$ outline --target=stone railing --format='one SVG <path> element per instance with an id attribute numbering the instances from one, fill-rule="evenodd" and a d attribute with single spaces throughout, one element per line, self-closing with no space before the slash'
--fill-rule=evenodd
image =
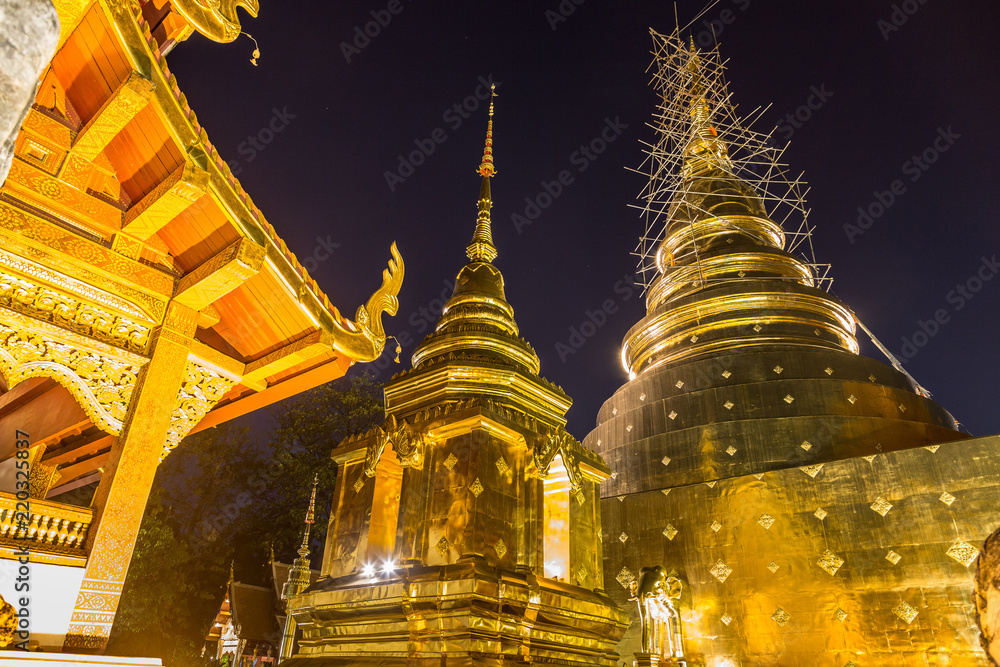
<path id="1" fill-rule="evenodd" d="M 83 544 L 93 517 L 93 510 L 39 499 L 28 499 L 28 521 L 19 521 L 18 511 L 24 509 L 24 502 L 19 503 L 14 495 L 0 491 L 0 540 L 9 544 L 14 540 L 26 543 L 31 551 L 43 551 L 50 550 L 62 552 L 69 551 L 82 552 Z"/>

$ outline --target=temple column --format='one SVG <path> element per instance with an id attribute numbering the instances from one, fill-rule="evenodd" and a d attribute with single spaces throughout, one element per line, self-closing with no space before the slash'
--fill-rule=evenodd
<path id="1" fill-rule="evenodd" d="M 197 323 L 197 312 L 173 301 L 168 310 L 165 322 L 154 335 L 151 360 L 140 372 L 132 402 L 121 432 L 113 447 L 94 499 L 94 519 L 86 544 L 89 558 L 64 645 L 67 652 L 101 654 L 106 647 L 149 493 L 171 424 L 181 386 L 185 379 L 189 353 Z"/>

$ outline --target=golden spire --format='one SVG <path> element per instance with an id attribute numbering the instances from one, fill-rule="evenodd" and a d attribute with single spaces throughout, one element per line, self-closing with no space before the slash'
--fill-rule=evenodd
<path id="1" fill-rule="evenodd" d="M 473 239 L 466 249 L 466 253 L 469 259 L 474 262 L 490 262 L 497 257 L 498 253 L 492 240 L 490 212 L 492 205 L 490 185 L 490 177 L 496 173 L 493 165 L 492 146 L 492 128 L 494 108 L 493 97 L 496 97 L 495 84 L 491 88 L 491 97 L 489 111 L 489 117 L 483 159 L 478 171 L 483 177 L 478 205 L 477 223 Z"/>
<path id="2" fill-rule="evenodd" d="M 305 526 L 302 544 L 298 552 L 301 558 L 306 558 L 309 554 L 309 550 L 308 545 L 311 527 L 314 522 L 314 510 L 317 486 L 318 484 L 318 473 L 315 474 L 314 481 L 309 506 L 304 520 Z"/>
<path id="3" fill-rule="evenodd" d="M 713 169 L 721 169 L 731 172 L 731 167 L 726 143 L 718 137 L 718 133 L 712 122 L 712 109 L 708 99 L 709 92 L 702 83 L 702 69 L 701 60 L 692 37 L 687 67 L 691 75 L 688 94 L 691 100 L 689 112 L 691 119 L 690 141 L 684 150 L 684 164 L 681 171 L 685 177 L 704 173 Z"/>

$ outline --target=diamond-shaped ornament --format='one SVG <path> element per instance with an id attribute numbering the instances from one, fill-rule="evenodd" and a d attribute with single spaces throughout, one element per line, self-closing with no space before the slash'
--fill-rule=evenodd
<path id="1" fill-rule="evenodd" d="M 895 565 L 901 560 L 901 556 L 897 553 L 890 549 L 884 558 L 892 564 Z"/>
<path id="2" fill-rule="evenodd" d="M 365 481 L 364 475 L 357 480 L 353 486 L 355 493 L 358 493 L 364 487 Z"/>
<path id="3" fill-rule="evenodd" d="M 874 383 L 876 381 L 876 377 L 872 374 L 871 373 L 868 377 L 869 380 Z"/>
<path id="4" fill-rule="evenodd" d="M 821 507 L 814 512 L 814 516 L 821 521 L 827 517 L 828 513 Z"/>
<path id="5" fill-rule="evenodd" d="M 661 462 L 664 466 L 668 466 L 671 461 L 670 457 L 666 456 L 665 456 L 661 459 Z"/>
<path id="6" fill-rule="evenodd" d="M 803 450 L 808 451 L 812 448 L 813 445 L 807 440 L 804 440 L 801 444 L 800 446 Z"/>
<path id="7" fill-rule="evenodd" d="M 478 498 L 480 494 L 484 491 L 484 488 L 478 477 L 477 477 L 469 488 L 475 497 Z"/>
<path id="8" fill-rule="evenodd" d="M 775 373 L 780 375 L 783 371 L 784 369 L 779 365 L 777 365 L 772 369 Z"/>
<path id="9" fill-rule="evenodd" d="M 501 456 L 496 460 L 495 464 L 500 474 L 503 475 L 510 471 L 509 467 L 503 456 Z"/>
<path id="10" fill-rule="evenodd" d="M 940 445 L 933 445 L 929 446 L 925 446 L 924 448 L 932 453 L 937 453 L 935 452 L 939 449 Z"/>
<path id="11" fill-rule="evenodd" d="M 505 544 L 502 539 L 498 539 L 494 547 L 498 557 L 502 559 L 508 550 Z"/>
<path id="12" fill-rule="evenodd" d="M 957 540 L 948 550 L 946 554 L 958 562 L 968 567 L 974 563 L 978 555 L 978 549 L 962 540 Z"/>
<path id="13" fill-rule="evenodd" d="M 901 403 L 898 406 L 898 407 L 900 411 L 905 413 L 906 409 L 907 409 L 906 406 Z"/>
<path id="14" fill-rule="evenodd" d="M 585 567 L 581 564 L 578 568 L 576 573 L 578 582 L 581 585 L 585 584 L 588 572 Z"/>
<path id="15" fill-rule="evenodd" d="M 672 489 L 668 488 L 666 489 L 661 489 L 661 493 L 666 496 L 667 494 L 668 496 Z"/>
<path id="16" fill-rule="evenodd" d="M 718 482 L 717 480 L 711 480 L 713 481 L 704 482 L 704 484 L 710 488 L 714 488 Z"/>
<path id="17" fill-rule="evenodd" d="M 783 400 L 789 405 L 793 403 L 795 399 L 794 397 L 789 394 L 785 396 Z"/>
<path id="18" fill-rule="evenodd" d="M 771 561 L 767 566 L 767 568 L 772 574 L 776 572 L 779 568 L 780 567 L 775 561 Z"/>
<path id="19" fill-rule="evenodd" d="M 848 618 L 848 613 L 839 608 L 834 612 L 834 616 L 838 621 L 843 622 Z"/>
<path id="20" fill-rule="evenodd" d="M 698 340 L 698 336 L 696 335 L 692 335 L 690 339 L 691 344 L 692 343 L 696 343 Z"/>
<path id="21" fill-rule="evenodd" d="M 672 410 L 668 415 L 668 416 L 671 420 L 675 420 L 678 415 L 678 413 L 677 412 Z"/>
<path id="22" fill-rule="evenodd" d="M 681 389 L 684 385 L 685 384 L 684 381 L 680 380 L 679 380 L 675 383 L 675 387 L 679 389 Z"/>
<path id="23" fill-rule="evenodd" d="M 724 583 L 728 576 L 732 573 L 732 569 L 726 563 L 720 559 L 713 566 L 710 570 L 710 572 L 720 583 Z"/>
<path id="24" fill-rule="evenodd" d="M 894 614 L 902 620 L 908 625 L 916 618 L 919 612 L 910 605 L 904 601 L 903 601 L 892 610 Z"/>
<path id="25" fill-rule="evenodd" d="M 626 430 L 627 432 L 631 432 L 633 429 L 633 425 L 629 424 L 628 426 L 627 424 Z"/>
<path id="26" fill-rule="evenodd" d="M 629 590 L 631 583 L 635 581 L 635 577 L 631 571 L 626 567 L 623 566 L 620 572 L 616 575 L 616 579 L 624 589 Z"/>
<path id="27" fill-rule="evenodd" d="M 729 614 L 725 613 L 720 619 L 723 624 L 727 626 L 729 626 L 732 621 L 733 621 L 733 617 Z"/>
<path id="28" fill-rule="evenodd" d="M 755 332 L 759 333 L 762 329 L 761 325 L 759 324 L 755 324 L 755 325 L 753 328 Z"/>
<path id="29" fill-rule="evenodd" d="M 442 557 L 447 556 L 450 546 L 450 542 L 443 536 L 436 545 L 436 549 Z"/>
<path id="30" fill-rule="evenodd" d="M 871 463 L 877 455 L 869 455 L 867 456 L 863 456 L 862 458 L 868 462 Z"/>
<path id="31" fill-rule="evenodd" d="M 731 410 L 734 406 L 735 404 L 732 402 L 727 400 L 727 402 L 723 405 L 727 410 Z"/>
<path id="32" fill-rule="evenodd" d="M 723 370 L 722 376 L 723 378 L 728 379 L 732 374 L 729 370 L 725 370 L 724 372 Z"/>
<path id="33" fill-rule="evenodd" d="M 619 541 L 623 544 L 629 539 L 629 537 L 626 533 L 622 532 L 618 537 Z"/>
<path id="34" fill-rule="evenodd" d="M 891 509 L 894 506 L 882 497 L 878 497 L 870 507 L 874 511 L 884 517 Z"/>
<path id="35" fill-rule="evenodd" d="M 833 374 L 835 372 L 834 371 L 831 367 L 827 367 L 824 371 L 828 376 Z"/>
<path id="36" fill-rule="evenodd" d="M 757 523 L 765 529 L 769 529 L 773 524 L 775 520 L 773 517 L 766 513 L 764 513 L 758 518 Z"/>
<path id="37" fill-rule="evenodd" d="M 858 400 L 853 394 L 849 396 L 847 400 L 853 405 Z"/>
<path id="38" fill-rule="evenodd" d="M 782 609 L 783 608 L 778 607 L 771 617 L 779 626 L 784 626 L 791 618 L 789 614 Z"/>
<path id="39" fill-rule="evenodd" d="M 644 393 L 640 395 L 640 401 L 645 401 L 646 397 L 646 394 Z"/>
<path id="40" fill-rule="evenodd" d="M 729 445 L 726 450 L 725 450 L 728 455 L 733 456 L 738 450 L 734 446 L 730 445 Z"/>
<path id="41" fill-rule="evenodd" d="M 946 491 L 938 498 L 941 502 L 949 506 L 950 506 L 956 501 L 956 497 Z"/>
<path id="42" fill-rule="evenodd" d="M 671 524 L 669 522 L 662 532 L 663 535 L 667 537 L 667 539 L 672 541 L 679 531 Z"/>
<path id="43" fill-rule="evenodd" d="M 458 460 L 454 453 L 450 453 L 443 463 L 443 464 L 449 471 L 453 470 L 456 465 Z"/>
<path id="44" fill-rule="evenodd" d="M 709 526 L 712 531 L 717 533 L 722 528 L 722 524 L 717 521 L 713 521 L 713 523 Z"/>
<path id="45" fill-rule="evenodd" d="M 824 464 L 821 463 L 813 465 L 800 467 L 799 469 L 810 477 L 815 478 L 822 469 Z"/>
<path id="46" fill-rule="evenodd" d="M 837 572 L 844 563 L 845 561 L 830 550 L 825 550 L 821 557 L 817 562 L 818 566 L 832 576 L 836 575 Z"/>

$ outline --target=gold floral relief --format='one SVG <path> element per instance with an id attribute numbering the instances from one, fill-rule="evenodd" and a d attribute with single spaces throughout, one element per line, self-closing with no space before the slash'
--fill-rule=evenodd
<path id="1" fill-rule="evenodd" d="M 103 430 L 114 435 L 119 434 L 135 387 L 139 366 L 124 362 L 47 338 L 41 335 L 0 324 L 0 368 L 9 388 L 30 377 L 50 377 L 68 389 L 94 423 Z"/>
<path id="2" fill-rule="evenodd" d="M 97 339 L 108 344 L 142 354 L 148 352 L 150 328 L 124 317 L 118 316 L 103 309 L 82 302 L 49 288 L 29 282 L 11 274 L 0 272 L 0 304 L 11 309 Z"/>
<path id="3" fill-rule="evenodd" d="M 235 380 L 191 361 L 187 366 L 185 379 L 179 390 L 175 409 L 161 456 L 161 460 L 167 456 L 223 396 L 236 384 Z"/>

